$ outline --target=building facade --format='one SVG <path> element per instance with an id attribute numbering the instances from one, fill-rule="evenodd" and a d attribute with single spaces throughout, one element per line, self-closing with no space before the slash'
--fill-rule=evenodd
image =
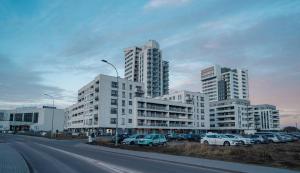
<path id="1" fill-rule="evenodd" d="M 279 111 L 275 108 L 277 107 L 272 105 L 266 104 L 262 104 L 260 105 L 253 105 L 251 109 L 250 110 L 251 116 L 253 116 L 255 121 L 255 129 L 260 130 L 258 131 L 280 130 L 280 122 Z"/>
<path id="2" fill-rule="evenodd" d="M 109 76 L 100 74 L 92 81 L 83 87 L 78 91 L 78 102 L 75 104 L 67 108 L 66 109 L 65 129 L 74 130 L 78 131 L 92 129 L 96 129 L 100 130 L 104 133 L 112 133 L 116 125 L 117 119 L 117 112 L 118 114 L 119 128 L 124 129 L 133 128 L 133 97 L 143 97 L 144 93 L 143 89 L 144 87 L 142 83 L 135 82 L 119 78 L 119 87 L 118 85 L 116 77 Z"/>
<path id="3" fill-rule="evenodd" d="M 226 100 L 211 102 L 210 105 L 210 126 L 211 130 L 233 132 L 233 133 L 247 131 L 252 131 L 255 129 L 254 122 L 254 117 L 250 114 L 249 113 L 251 109 L 250 101 L 241 99 L 230 99 Z"/>
<path id="4" fill-rule="evenodd" d="M 154 40 L 149 40 L 146 44 L 141 47 L 137 47 L 137 46 L 124 49 L 125 61 L 125 79 L 130 80 L 136 82 L 140 82 L 144 84 L 145 96 L 150 97 L 156 97 L 168 94 L 169 90 L 169 64 L 167 61 L 163 61 L 162 56 L 162 52 L 159 47 L 159 44 Z"/>
<path id="5" fill-rule="evenodd" d="M 176 91 L 162 97 L 163 99 L 192 105 L 193 107 L 193 117 L 196 128 L 201 131 L 205 130 L 205 131 L 209 129 L 210 128 L 209 115 L 209 107 L 208 96 L 202 93 L 198 92 L 194 92 L 182 90 L 183 91 Z"/>
<path id="6" fill-rule="evenodd" d="M 62 109 L 58 109 L 51 107 L 47 107 L 45 106 L 41 108 L 35 107 L 26 107 L 18 108 L 11 110 L 4 110 L 0 111 L 0 130 L 19 131 L 27 131 L 31 130 L 38 131 L 51 131 L 52 127 L 52 118 L 53 112 L 54 110 L 53 123 L 53 129 L 54 131 L 59 130 L 57 131 L 62 131 L 64 127 L 64 110 Z"/>
<path id="7" fill-rule="evenodd" d="M 233 69 L 225 67 L 222 67 L 218 65 L 216 65 L 206 68 L 201 71 L 202 91 L 203 93 L 208 95 L 209 99 L 210 102 L 231 99 L 249 99 L 249 94 L 248 75 L 248 71 L 244 69 Z"/>
<path id="8" fill-rule="evenodd" d="M 187 98 L 181 101 L 169 100 L 166 98 L 159 97 L 155 98 L 145 97 L 144 87 L 143 83 L 135 82 L 119 78 L 119 92 L 117 92 L 117 78 L 100 74 L 93 81 L 81 88 L 78 92 L 78 102 L 65 110 L 65 129 L 72 131 L 80 131 L 95 130 L 101 133 L 114 133 L 117 121 L 117 112 L 119 116 L 118 123 L 120 133 L 128 132 L 129 133 L 143 133 L 158 132 L 169 133 L 174 131 L 187 132 L 207 129 L 207 122 L 208 102 L 207 97 L 200 93 L 187 92 L 177 93 L 182 95 L 182 97 Z M 194 110 L 199 111 L 195 114 Z M 194 97 L 195 101 L 191 101 Z M 197 104 L 197 108 L 193 106 Z"/>

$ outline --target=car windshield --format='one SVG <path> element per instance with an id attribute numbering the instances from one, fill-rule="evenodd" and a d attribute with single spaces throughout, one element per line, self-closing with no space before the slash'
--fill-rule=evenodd
<path id="1" fill-rule="evenodd" d="M 218 135 L 219 137 L 224 138 L 228 138 L 228 136 L 224 135 Z"/>
<path id="2" fill-rule="evenodd" d="M 235 136 L 231 135 L 225 135 L 226 137 L 231 138 L 235 138 Z"/>
<path id="3" fill-rule="evenodd" d="M 155 136 L 153 135 L 147 135 L 143 138 L 146 139 L 151 139 Z"/>
<path id="4" fill-rule="evenodd" d="M 135 138 L 139 135 L 136 134 L 134 135 L 129 136 L 129 138 Z"/>

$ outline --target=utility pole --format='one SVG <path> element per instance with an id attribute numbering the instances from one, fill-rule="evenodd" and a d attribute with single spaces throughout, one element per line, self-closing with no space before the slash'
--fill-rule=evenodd
<path id="1" fill-rule="evenodd" d="M 116 102 L 117 100 L 117 105 L 116 120 L 116 126 L 115 141 L 115 146 L 119 145 L 118 144 L 118 125 L 119 115 L 118 117 L 119 111 L 118 107 L 119 103 L 119 98 L 118 100 L 119 96 L 119 77 L 117 69 L 115 66 L 106 60 L 100 60 L 103 62 L 107 64 L 108 64 L 113 67 L 116 72 L 117 82 L 117 97 Z"/>
<path id="2" fill-rule="evenodd" d="M 53 130 L 54 116 L 54 97 L 48 94 L 43 94 L 46 96 L 50 97 L 52 100 L 52 116 L 51 129 L 51 138 L 53 138 Z"/>

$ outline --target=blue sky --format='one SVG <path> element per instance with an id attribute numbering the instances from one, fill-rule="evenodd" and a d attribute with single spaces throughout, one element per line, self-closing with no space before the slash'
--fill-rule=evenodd
<path id="1" fill-rule="evenodd" d="M 248 68 L 250 77 L 250 92 L 252 104 L 268 103 L 277 105 L 282 114 L 282 124 L 287 125 L 294 125 L 297 120 L 300 124 L 300 48 L 300 1 L 296 0 L 206 0 L 133 0 L 129 1 L 119 0 L 106 1 L 102 0 L 43 0 L 0 0 L 0 108 L 9 108 L 22 106 L 46 104 L 50 101 L 41 94 L 46 92 L 56 95 L 56 103 L 63 107 L 74 103 L 77 90 L 100 73 L 113 75 L 112 69 L 99 61 L 105 58 L 116 64 L 123 76 L 124 65 L 123 49 L 135 45 L 141 45 L 151 38 L 158 41 L 163 51 L 163 58 L 170 61 L 170 83 L 171 89 L 187 89 L 200 92 L 200 70 L 204 67 L 211 64 L 218 64 L 231 67 Z"/>

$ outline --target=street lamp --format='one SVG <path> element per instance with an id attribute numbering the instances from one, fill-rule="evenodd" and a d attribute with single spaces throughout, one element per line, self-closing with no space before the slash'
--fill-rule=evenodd
<path id="1" fill-rule="evenodd" d="M 112 64 L 106 60 L 102 59 L 104 60 L 100 60 L 103 62 L 113 67 L 116 72 L 117 78 L 117 111 L 116 118 L 117 116 L 116 121 L 116 127 L 115 140 L 115 144 L 117 147 L 118 143 L 118 117 L 119 119 L 118 114 L 119 110 L 118 109 L 119 101 L 118 103 L 119 91 L 119 82 L 118 78 L 119 78 L 118 72 L 116 67 Z"/>
<path id="2" fill-rule="evenodd" d="M 53 136 L 53 128 L 54 114 L 54 97 L 48 94 L 43 94 L 46 96 L 50 97 L 52 100 L 52 117 L 51 130 L 51 139 Z"/>

